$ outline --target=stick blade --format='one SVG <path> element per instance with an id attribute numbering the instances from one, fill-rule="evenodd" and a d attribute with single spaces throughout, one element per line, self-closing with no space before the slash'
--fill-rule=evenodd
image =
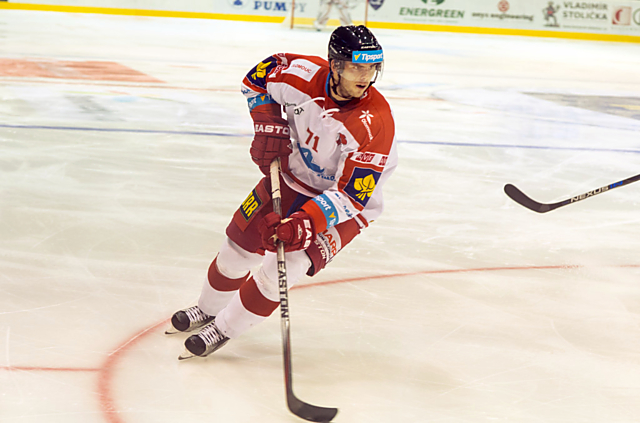
<path id="1" fill-rule="evenodd" d="M 550 205 L 540 203 L 533 200 L 512 184 L 508 184 L 504 186 L 504 191 L 512 200 L 525 207 L 535 212 L 540 213 L 544 213 L 549 211 L 553 209 Z"/>
<path id="2" fill-rule="evenodd" d="M 321 407 L 312 405 L 299 400 L 292 392 L 287 392 L 287 404 L 290 411 L 297 416 L 308 421 L 323 423 L 329 423 L 336 415 L 339 409 L 335 408 Z"/>

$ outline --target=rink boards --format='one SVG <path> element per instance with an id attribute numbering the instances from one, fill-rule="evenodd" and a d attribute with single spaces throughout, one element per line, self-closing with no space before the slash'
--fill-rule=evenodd
<path id="1" fill-rule="evenodd" d="M 527 0 L 372 0 L 365 11 L 365 0 L 351 0 L 350 11 L 355 24 L 364 23 L 373 28 L 491 34 L 628 42 L 640 42 L 640 2 L 631 0 L 624 1 L 606 0 L 591 2 L 567 1 Z M 320 0 L 279 1 L 275 0 L 196 0 L 178 3 L 161 0 L 138 2 L 119 0 L 35 0 L 18 2 L 0 2 L 0 9 L 12 9 L 84 13 L 247 21 L 279 23 L 295 8 L 295 25 L 311 25 L 318 11 Z M 329 25 L 338 25 L 337 19 L 331 19 Z M 338 16 L 334 10 L 332 17 Z"/>

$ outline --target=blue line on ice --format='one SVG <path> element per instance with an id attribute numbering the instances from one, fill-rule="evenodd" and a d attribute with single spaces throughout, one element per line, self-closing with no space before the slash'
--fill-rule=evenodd
<path id="1" fill-rule="evenodd" d="M 169 134 L 178 135 L 217 136 L 222 137 L 252 137 L 254 134 L 246 133 L 229 133 L 197 131 L 176 131 L 144 129 L 108 128 L 80 127 L 58 126 L 30 125 L 16 125 L 0 124 L 0 128 L 29 129 L 64 130 L 81 131 L 118 132 L 127 133 Z M 600 152 L 631 153 L 639 154 L 640 150 L 630 149 L 597 148 L 589 147 L 538 146 L 534 145 L 506 144 L 493 144 L 458 142 L 422 141 L 404 140 L 398 140 L 398 143 L 430 145 L 441 145 L 445 146 L 468 147 L 501 148 L 528 149 L 551 150 L 573 151 Z"/>

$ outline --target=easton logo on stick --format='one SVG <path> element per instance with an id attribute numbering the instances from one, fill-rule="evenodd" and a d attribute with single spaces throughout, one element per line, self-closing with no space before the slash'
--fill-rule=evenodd
<path id="1" fill-rule="evenodd" d="M 280 304 L 281 318 L 288 318 L 289 316 L 288 298 L 287 293 L 287 278 L 285 264 L 278 261 L 278 274 L 279 284 Z"/>

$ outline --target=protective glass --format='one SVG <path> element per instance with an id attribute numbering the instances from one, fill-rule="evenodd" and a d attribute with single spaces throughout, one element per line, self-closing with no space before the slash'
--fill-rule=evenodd
<path id="1" fill-rule="evenodd" d="M 340 76 L 346 80 L 354 82 L 375 82 L 375 81 L 382 70 L 382 63 L 367 64 L 363 63 L 355 63 L 344 61 L 336 61 L 336 67 Z"/>

